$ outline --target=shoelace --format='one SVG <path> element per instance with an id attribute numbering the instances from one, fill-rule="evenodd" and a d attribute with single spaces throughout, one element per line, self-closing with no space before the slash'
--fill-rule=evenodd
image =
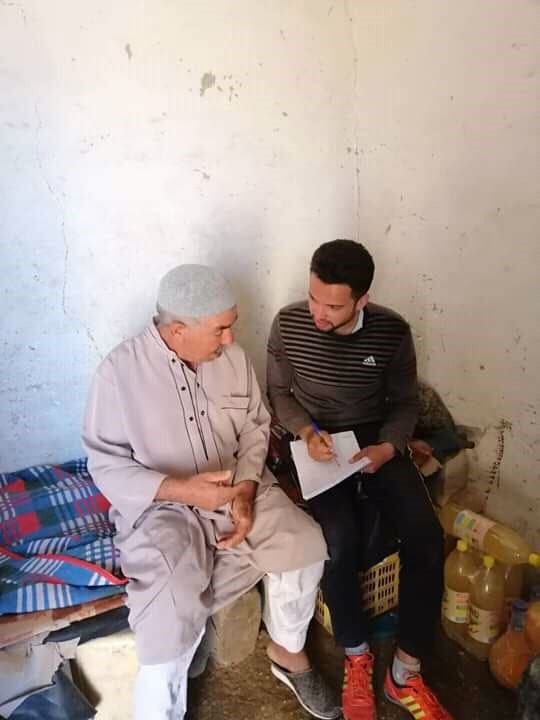
<path id="1" fill-rule="evenodd" d="M 373 689 L 370 671 L 369 670 L 369 666 L 362 665 L 358 668 L 351 664 L 352 669 L 348 669 L 348 677 L 355 695 L 357 694 L 364 696 L 366 693 L 371 696 L 373 695 Z"/>

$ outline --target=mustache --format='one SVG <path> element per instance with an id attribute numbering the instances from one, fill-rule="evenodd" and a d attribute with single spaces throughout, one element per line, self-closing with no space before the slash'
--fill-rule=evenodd
<path id="1" fill-rule="evenodd" d="M 322 332 L 329 332 L 327 333 L 334 332 L 334 331 L 336 327 L 334 324 L 329 321 L 322 321 L 329 324 L 331 326 L 326 330 L 319 330 Z M 317 324 L 314 317 L 312 315 L 312 319 L 315 325 L 317 326 Z"/>

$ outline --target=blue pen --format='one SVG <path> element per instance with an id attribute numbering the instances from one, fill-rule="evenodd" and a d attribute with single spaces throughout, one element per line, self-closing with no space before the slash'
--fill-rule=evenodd
<path id="1" fill-rule="evenodd" d="M 312 421 L 312 427 L 314 431 L 318 437 L 321 437 L 321 430 L 317 423 L 314 421 Z M 339 467 L 340 467 L 340 463 L 334 455 L 334 460 L 338 466 Z M 325 444 L 327 444 L 325 440 L 321 438 Z"/>

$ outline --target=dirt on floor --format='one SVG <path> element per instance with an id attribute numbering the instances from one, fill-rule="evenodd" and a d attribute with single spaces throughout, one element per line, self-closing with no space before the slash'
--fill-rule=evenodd
<path id="1" fill-rule="evenodd" d="M 290 690 L 276 679 L 270 672 L 265 650 L 269 638 L 263 629 L 260 634 L 255 652 L 243 662 L 233 667 L 217 668 L 210 663 L 204 674 L 190 682 L 188 720 L 306 720 L 310 717 L 299 705 Z M 431 656 L 425 660 L 423 667 L 424 677 L 456 720 L 515 720 L 516 698 L 514 694 L 499 687 L 491 676 L 487 665 L 469 656 L 441 633 L 437 637 L 436 647 Z M 308 648 L 311 659 L 338 693 L 342 682 L 343 652 L 335 646 L 333 638 L 318 624 L 313 622 L 308 641 Z M 392 656 L 393 644 L 390 640 L 372 642 L 372 648 L 376 655 L 375 684 L 378 702 L 378 720 L 404 720 L 410 716 L 406 711 L 389 703 L 382 694 L 382 685 L 387 665 Z"/>

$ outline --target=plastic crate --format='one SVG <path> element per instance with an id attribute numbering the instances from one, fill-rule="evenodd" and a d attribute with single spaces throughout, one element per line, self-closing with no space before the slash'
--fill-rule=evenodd
<path id="1" fill-rule="evenodd" d="M 362 592 L 362 608 L 370 617 L 374 617 L 394 608 L 398 603 L 399 577 L 400 566 L 398 553 L 393 553 L 359 575 Z M 315 613 L 315 619 L 332 635 L 332 627 L 329 609 L 325 603 L 321 590 L 318 590 Z"/>

